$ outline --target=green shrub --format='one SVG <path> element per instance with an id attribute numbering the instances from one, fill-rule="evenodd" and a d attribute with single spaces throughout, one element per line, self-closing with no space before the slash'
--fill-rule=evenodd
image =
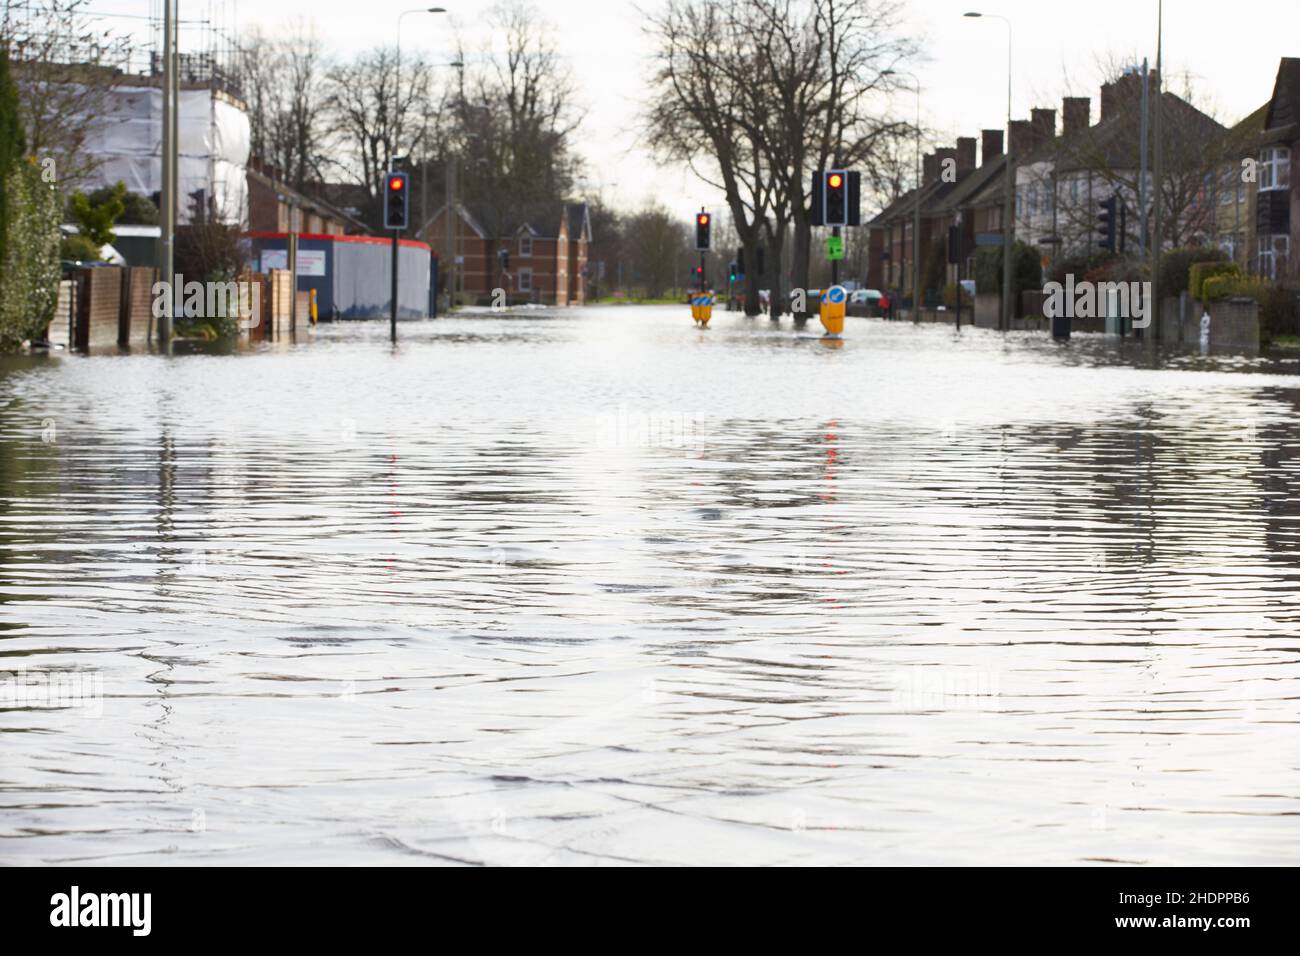
<path id="1" fill-rule="evenodd" d="M 43 337 L 56 310 L 60 272 L 59 250 L 61 197 L 53 185 L 44 181 L 33 159 L 17 163 L 1 186 L 7 198 L 8 214 L 4 261 L 0 264 L 0 351 L 13 351 L 26 341 Z"/>
<path id="2" fill-rule="evenodd" d="M 99 261 L 101 257 L 101 247 L 97 245 L 90 239 L 83 235 L 76 234 L 63 237 L 60 243 L 59 254 L 60 259 L 67 261 L 75 261 L 92 262 Z"/>
<path id="3" fill-rule="evenodd" d="M 69 212 L 81 235 L 85 236 L 99 248 L 115 241 L 113 226 L 125 210 L 126 187 L 124 183 L 119 182 L 107 190 L 99 190 L 95 194 L 103 197 L 101 201 L 96 201 L 80 192 L 75 192 L 69 202 Z"/>
<path id="4" fill-rule="evenodd" d="M 19 112 L 19 103 L 17 89 L 11 77 L 7 43 L 0 43 L 0 265 L 6 261 L 6 246 L 9 233 L 8 224 L 11 214 L 10 198 L 7 191 L 7 184 L 11 173 L 21 161 L 26 151 L 25 132 Z"/>
<path id="5" fill-rule="evenodd" d="M 1036 248 L 1020 241 L 1015 241 L 1012 263 L 1013 301 L 1019 303 L 1022 299 L 1021 293 L 1027 289 L 1042 290 L 1042 269 L 1040 255 Z M 975 274 L 977 293 L 998 293 L 1002 290 L 1003 268 L 1002 246 L 981 248 L 976 255 Z"/>
<path id="6" fill-rule="evenodd" d="M 1223 262 L 1228 260 L 1227 254 L 1219 248 L 1203 247 L 1205 248 L 1180 248 L 1166 251 L 1161 253 L 1159 274 L 1160 282 L 1160 292 L 1162 296 L 1176 296 L 1189 290 L 1189 271 L 1192 264 L 1206 262 Z"/>
<path id="7" fill-rule="evenodd" d="M 1239 278 L 1243 275 L 1241 269 L 1235 262 L 1215 261 L 1205 261 L 1192 264 L 1189 269 L 1188 282 L 1188 291 L 1193 298 L 1200 300 L 1205 300 L 1204 282 L 1211 277 L 1224 277 Z"/>
<path id="8" fill-rule="evenodd" d="M 1300 291 L 1277 285 L 1261 284 L 1256 291 L 1256 300 L 1259 305 L 1259 316 L 1261 339 L 1266 343 L 1283 336 L 1300 336 Z"/>

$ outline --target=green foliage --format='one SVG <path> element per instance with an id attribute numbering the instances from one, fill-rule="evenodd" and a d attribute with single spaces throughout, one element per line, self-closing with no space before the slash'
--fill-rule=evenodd
<path id="1" fill-rule="evenodd" d="M 1194 263 L 1215 262 L 1224 262 L 1228 260 L 1227 254 L 1220 248 L 1182 248 L 1170 250 L 1161 254 L 1159 275 L 1160 281 L 1160 292 L 1162 296 L 1177 296 L 1189 289 L 1189 269 Z"/>
<path id="2" fill-rule="evenodd" d="M 1234 262 L 1220 261 L 1199 261 L 1190 266 L 1188 276 L 1188 290 L 1192 297 L 1199 300 L 1206 300 L 1206 291 L 1203 286 L 1206 280 L 1212 277 L 1223 277 L 1240 278 L 1242 274 L 1240 267 Z"/>
<path id="3" fill-rule="evenodd" d="M 25 132 L 19 112 L 18 92 L 10 74 L 8 47 L 0 44 L 0 263 L 4 263 L 10 214 L 10 201 L 6 186 L 12 172 L 26 152 Z"/>
<path id="4" fill-rule="evenodd" d="M 95 262 L 100 260 L 101 247 L 85 236 L 78 234 L 63 237 L 60 243 L 59 252 L 59 258 L 66 261 Z"/>
<path id="5" fill-rule="evenodd" d="M 116 197 L 120 198 L 125 209 L 115 222 L 121 225 L 159 225 L 159 210 L 151 200 L 137 193 L 117 190 L 124 184 L 119 184 L 109 187 L 102 187 L 90 193 L 88 198 L 91 205 L 104 205 Z"/>
<path id="6" fill-rule="evenodd" d="M 103 197 L 99 202 L 79 191 L 72 195 L 69 205 L 70 214 L 81 234 L 100 247 L 112 243 L 115 238 L 113 226 L 125 211 L 126 188 L 124 183 L 118 182 L 114 186 L 94 193 Z"/>
<path id="7" fill-rule="evenodd" d="M 926 300 L 932 291 L 942 289 L 946 278 L 947 256 L 947 239 L 946 234 L 936 235 L 930 243 L 923 261 L 922 277 L 922 298 Z"/>
<path id="8" fill-rule="evenodd" d="M 1267 343 L 1281 338 L 1300 336 L 1300 290 L 1277 285 L 1261 284 L 1256 288 L 1254 296 L 1259 306 L 1259 316 L 1261 339 Z"/>
<path id="9" fill-rule="evenodd" d="M 11 351 L 21 347 L 25 341 L 43 338 L 56 311 L 60 271 L 59 252 L 60 234 L 59 227 L 61 200 L 57 190 L 43 179 L 34 159 L 16 164 L 0 186 L 7 198 L 8 219 L 6 223 L 5 257 L 0 264 L 0 351 Z"/>
<path id="10" fill-rule="evenodd" d="M 1012 293 L 1014 302 L 1021 302 L 1021 293 L 1027 289 L 1042 290 L 1042 269 L 1040 256 L 1037 249 L 1024 242 L 1015 241 L 1012 262 Z M 977 293 L 999 293 L 1002 288 L 1003 259 L 1001 246 L 981 248 L 977 253 L 975 267 Z"/>

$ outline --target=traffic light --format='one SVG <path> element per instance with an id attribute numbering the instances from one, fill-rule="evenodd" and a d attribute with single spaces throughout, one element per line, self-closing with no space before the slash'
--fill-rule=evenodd
<path id="1" fill-rule="evenodd" d="M 827 172 L 825 177 L 824 202 L 824 224 L 831 226 L 843 226 L 847 224 L 847 176 L 843 170 L 832 170 Z"/>
<path id="2" fill-rule="evenodd" d="M 390 172 L 385 176 L 384 191 L 384 225 L 387 230 L 401 231 L 408 228 L 409 197 L 408 180 L 407 174 Z"/>
<path id="3" fill-rule="evenodd" d="M 838 170 L 816 170 L 812 175 L 810 207 L 812 225 L 841 226 L 857 226 L 861 225 L 860 206 L 860 174 L 854 171 Z"/>
<path id="4" fill-rule="evenodd" d="M 729 282 L 734 283 L 738 277 L 738 267 L 736 262 L 732 261 L 729 265 Z"/>
<path id="5" fill-rule="evenodd" d="M 1117 196 L 1113 195 L 1099 203 L 1101 210 L 1098 216 L 1098 227 L 1100 235 L 1099 246 L 1112 253 L 1116 251 L 1116 226 Z"/>
<path id="6" fill-rule="evenodd" d="M 696 244 L 695 248 L 700 251 L 708 250 L 710 246 L 711 218 L 710 214 L 704 211 L 702 211 L 696 215 Z"/>

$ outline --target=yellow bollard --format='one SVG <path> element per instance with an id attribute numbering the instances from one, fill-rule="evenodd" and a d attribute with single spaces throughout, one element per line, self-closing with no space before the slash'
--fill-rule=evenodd
<path id="1" fill-rule="evenodd" d="M 843 334 L 847 299 L 847 291 L 841 285 L 834 285 L 824 291 L 820 301 L 820 320 L 826 331 L 827 335 L 838 338 Z"/>
<path id="2" fill-rule="evenodd" d="M 316 325 L 318 320 L 317 289 L 310 289 L 310 321 L 311 325 Z"/>
<path id="3" fill-rule="evenodd" d="M 692 317 L 700 328 L 707 328 L 710 320 L 714 298 L 711 293 L 692 294 L 691 301 Z"/>

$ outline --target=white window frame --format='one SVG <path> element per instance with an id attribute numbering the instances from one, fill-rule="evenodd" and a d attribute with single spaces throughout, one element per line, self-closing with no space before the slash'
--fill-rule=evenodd
<path id="1" fill-rule="evenodd" d="M 525 267 L 517 270 L 516 277 L 516 290 L 522 292 L 530 292 L 533 290 L 532 283 L 533 273 L 531 268 Z"/>
<path id="2" fill-rule="evenodd" d="M 518 242 L 518 254 L 520 258 L 531 258 L 533 254 L 533 239 L 531 235 L 520 235 Z"/>
<path id="3" fill-rule="evenodd" d="M 1290 236 L 1286 234 L 1261 236 L 1258 257 L 1258 274 L 1271 280 L 1276 280 L 1278 276 L 1279 266 L 1284 274 L 1290 254 Z"/>
<path id="4" fill-rule="evenodd" d="M 1259 192 L 1289 189 L 1291 157 L 1289 148 L 1281 146 L 1263 148 L 1260 156 L 1257 183 L 1257 188 Z"/>

